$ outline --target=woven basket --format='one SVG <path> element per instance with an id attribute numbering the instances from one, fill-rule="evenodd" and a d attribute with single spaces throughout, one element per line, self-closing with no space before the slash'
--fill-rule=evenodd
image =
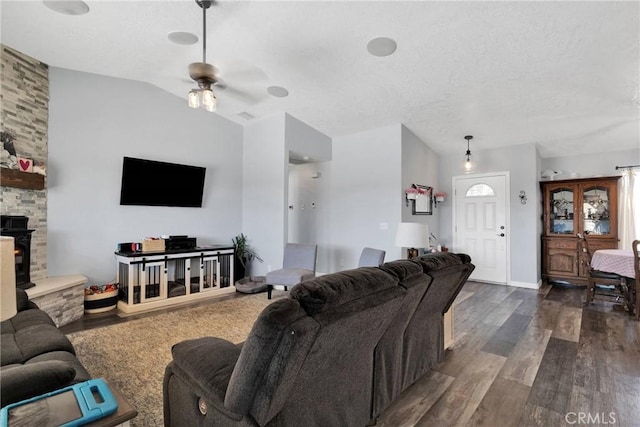
<path id="1" fill-rule="evenodd" d="M 144 239 L 142 243 L 142 252 L 161 252 L 165 251 L 165 239 Z"/>
<path id="2" fill-rule="evenodd" d="M 118 299 L 118 289 L 107 292 L 98 293 L 90 295 L 85 295 L 84 300 L 84 309 L 85 313 L 100 313 L 108 311 L 116 308 Z"/>

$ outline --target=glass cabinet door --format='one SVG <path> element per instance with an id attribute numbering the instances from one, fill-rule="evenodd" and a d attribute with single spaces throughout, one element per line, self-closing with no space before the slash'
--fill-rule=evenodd
<path id="1" fill-rule="evenodd" d="M 611 218 L 610 195 L 610 188 L 603 186 L 591 186 L 582 188 L 582 198 L 581 215 L 583 223 L 582 230 L 589 235 L 607 235 L 611 234 L 611 229 L 610 222 Z"/>
<path id="2" fill-rule="evenodd" d="M 549 216 L 549 234 L 572 234 L 575 232 L 574 228 L 574 190 L 567 188 L 559 188 L 551 190 L 549 200 L 551 204 L 549 208 L 550 215 Z"/>

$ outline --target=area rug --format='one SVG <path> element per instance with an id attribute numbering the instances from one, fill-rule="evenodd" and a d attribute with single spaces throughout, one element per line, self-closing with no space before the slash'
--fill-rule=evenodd
<path id="1" fill-rule="evenodd" d="M 220 337 L 235 343 L 244 342 L 259 313 L 272 301 L 267 299 L 265 294 L 255 294 L 239 298 L 220 301 L 209 304 L 156 315 L 100 328 L 69 334 L 68 336 L 75 348 L 79 359 L 94 378 L 101 377 L 112 383 L 138 411 L 138 416 L 130 422 L 132 426 L 150 426 L 157 427 L 163 425 L 162 384 L 165 367 L 171 360 L 171 348 L 173 344 L 188 339 L 210 336 Z"/>

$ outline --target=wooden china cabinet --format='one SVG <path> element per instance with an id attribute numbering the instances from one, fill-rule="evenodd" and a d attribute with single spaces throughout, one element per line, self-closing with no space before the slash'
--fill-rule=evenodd
<path id="1" fill-rule="evenodd" d="M 587 285 L 586 268 L 580 255 L 581 249 L 578 242 L 577 233 L 583 233 L 589 241 L 590 250 L 618 248 L 617 211 L 618 181 L 620 176 L 540 182 L 543 199 L 542 270 L 543 281 L 559 281 Z"/>

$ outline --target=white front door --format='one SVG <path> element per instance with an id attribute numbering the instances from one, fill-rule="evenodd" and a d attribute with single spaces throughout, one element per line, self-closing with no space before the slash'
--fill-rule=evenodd
<path id="1" fill-rule="evenodd" d="M 461 177 L 454 177 L 455 202 L 454 217 L 454 251 L 469 254 L 476 268 L 470 278 L 474 280 L 507 284 L 508 239 L 506 194 L 508 173 L 499 174 L 485 174 Z"/>

